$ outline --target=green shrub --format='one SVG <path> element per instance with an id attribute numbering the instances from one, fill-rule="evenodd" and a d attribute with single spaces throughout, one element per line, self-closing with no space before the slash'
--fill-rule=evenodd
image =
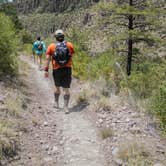
<path id="1" fill-rule="evenodd" d="M 32 54 L 32 44 L 24 44 L 20 47 L 20 51 L 24 53 L 26 56 L 27 54 L 30 55 Z"/>
<path id="2" fill-rule="evenodd" d="M 166 63 L 164 60 L 160 62 L 158 62 L 154 60 L 145 60 L 145 61 L 138 64 L 135 64 L 133 67 L 133 71 L 131 77 L 128 78 L 129 88 L 134 92 L 135 96 L 142 98 L 149 98 L 153 93 L 153 91 L 157 89 L 160 84 L 161 86 L 162 81 L 164 81 L 166 76 L 166 72 L 165 74 L 166 68 Z"/>
<path id="3" fill-rule="evenodd" d="M 97 80 L 98 79 L 102 76 L 105 80 L 110 79 L 110 76 L 111 74 L 114 70 L 114 66 L 115 58 L 111 51 L 108 51 L 98 56 L 94 57 L 89 56 L 85 51 L 82 51 L 82 50 L 79 46 L 75 44 L 75 49 L 76 53 L 74 56 L 73 60 L 74 76 L 75 76 L 81 79 Z"/>
<path id="4" fill-rule="evenodd" d="M 4 73 L 5 75 L 7 74 L 11 75 L 16 74 L 17 70 L 17 69 L 16 50 L 18 42 L 18 40 L 15 34 L 15 30 L 14 25 L 10 19 L 9 17 L 2 13 L 0 13 L 0 75 L 1 77 Z"/>
<path id="5" fill-rule="evenodd" d="M 73 27 L 72 28 L 68 30 L 69 39 L 71 39 L 71 41 L 75 44 L 79 46 L 80 50 L 87 52 L 88 52 L 88 46 L 87 44 L 89 39 L 88 36 L 90 32 L 86 31 L 81 31 L 79 28 Z"/>
<path id="6" fill-rule="evenodd" d="M 32 44 L 33 42 L 33 40 L 32 36 L 28 31 L 24 30 L 21 32 L 22 43 L 25 44 L 29 43 Z"/>
<path id="7" fill-rule="evenodd" d="M 23 29 L 22 23 L 20 21 L 17 15 L 17 11 L 15 5 L 12 3 L 3 3 L 0 7 L 0 12 L 2 12 L 6 14 L 6 15 L 10 17 L 10 18 L 14 24 L 14 26 L 18 31 L 22 29 Z"/>
<path id="8" fill-rule="evenodd" d="M 114 71 L 114 64 L 115 60 L 114 56 L 111 51 L 107 51 L 103 53 L 96 57 L 92 57 L 90 63 L 88 64 L 89 74 L 89 79 L 93 80 L 98 79 L 101 77 L 105 78 L 106 80 L 110 78 L 110 74 Z"/>
<path id="9" fill-rule="evenodd" d="M 151 112 L 153 113 L 159 118 L 160 122 L 159 121 L 160 125 L 160 126 L 163 130 L 164 131 L 166 132 L 166 81 L 163 85 L 159 86 L 159 87 L 154 94 L 152 98 L 150 108 L 151 108 Z"/>
<path id="10" fill-rule="evenodd" d="M 78 45 L 75 45 L 75 50 L 76 54 L 74 55 L 73 62 L 73 73 L 75 77 L 83 79 L 83 80 L 88 78 L 89 73 L 88 69 L 88 65 L 90 60 L 90 57 L 86 54 L 88 53 L 86 53 L 80 49 Z"/>

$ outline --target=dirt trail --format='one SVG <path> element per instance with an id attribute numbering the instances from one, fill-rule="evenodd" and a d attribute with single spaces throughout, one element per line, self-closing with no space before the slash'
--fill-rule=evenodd
<path id="1" fill-rule="evenodd" d="M 80 107 L 76 104 L 74 99 L 74 95 L 79 92 L 80 87 L 74 79 L 71 90 L 73 94 L 70 107 L 71 107 L 71 112 L 68 116 L 64 114 L 63 109 L 58 111 L 53 108 L 53 104 L 54 100 L 52 90 L 53 85 L 51 80 L 43 78 L 43 72 L 39 71 L 36 65 L 29 59 L 22 56 L 21 59 L 29 65 L 29 68 L 27 72 L 27 76 L 23 78 L 25 83 L 28 85 L 27 92 L 27 109 L 23 115 L 25 128 L 25 132 L 20 132 L 21 140 L 21 147 L 20 158 L 8 165 L 17 166 L 66 166 L 105 166 L 104 159 L 101 150 L 101 146 L 100 139 L 98 135 L 95 127 L 88 117 L 86 112 L 86 108 Z M 61 95 L 60 102 L 61 108 L 63 105 L 63 101 Z"/>
<path id="2" fill-rule="evenodd" d="M 107 98 L 107 102 L 101 103 L 95 108 L 96 98 L 91 98 L 90 106 L 77 104 L 76 99 L 81 92 L 88 87 L 83 87 L 78 80 L 74 79 L 72 83 L 70 107 L 70 115 L 65 115 L 62 108 L 59 112 L 53 108 L 54 99 L 52 90 L 53 86 L 53 83 L 51 79 L 45 79 L 43 76 L 43 72 L 39 71 L 37 65 L 32 62 L 29 58 L 22 56 L 21 58 L 29 67 L 22 78 L 26 85 L 25 96 L 25 100 L 27 104 L 27 108 L 22 115 L 24 120 L 23 131 L 20 131 L 21 145 L 20 157 L 6 166 L 129 166 L 141 165 L 158 166 L 165 166 L 166 160 L 166 140 L 162 138 L 156 129 L 154 121 L 144 112 L 134 109 L 125 99 L 112 95 Z M 109 129 L 106 135 L 111 134 L 101 141 L 102 129 Z M 63 107 L 63 95 L 60 96 L 60 107 Z M 87 90 L 92 91 L 95 89 L 96 84 Z"/>

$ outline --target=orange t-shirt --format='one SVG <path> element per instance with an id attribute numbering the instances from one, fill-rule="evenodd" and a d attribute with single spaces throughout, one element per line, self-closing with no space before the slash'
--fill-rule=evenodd
<path id="1" fill-rule="evenodd" d="M 56 44 L 55 43 L 51 43 L 48 47 L 47 49 L 46 56 L 51 56 L 51 57 L 54 55 L 56 47 Z M 61 66 L 57 63 L 56 62 L 52 57 L 52 62 L 53 69 L 57 69 L 65 67 L 71 67 L 72 65 L 72 58 L 70 59 L 68 63 L 64 66 L 63 67 Z M 68 48 L 71 55 L 72 57 L 74 53 L 74 47 L 72 43 L 68 42 L 66 42 Z"/>

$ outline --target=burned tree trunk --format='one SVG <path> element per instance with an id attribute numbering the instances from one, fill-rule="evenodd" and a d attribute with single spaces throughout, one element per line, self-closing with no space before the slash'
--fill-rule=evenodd
<path id="1" fill-rule="evenodd" d="M 130 31 L 133 30 L 133 15 L 129 15 L 128 20 L 128 27 L 129 31 L 128 46 L 128 50 L 127 65 L 127 74 L 130 75 L 131 73 L 131 68 L 132 60 L 133 48 L 133 44 L 132 33 L 131 35 Z M 129 5 L 132 6 L 133 4 L 133 0 L 130 0 L 130 1 Z"/>

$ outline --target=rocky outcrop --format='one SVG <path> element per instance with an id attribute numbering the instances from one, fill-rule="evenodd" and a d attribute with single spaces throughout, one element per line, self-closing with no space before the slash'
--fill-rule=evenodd
<path id="1" fill-rule="evenodd" d="M 36 10 L 38 10 L 39 14 L 41 12 L 62 12 L 67 9 L 70 10 L 84 6 L 88 6 L 93 5 L 91 4 L 101 1 L 99 0 L 14 0 L 14 2 L 16 5 L 18 13 L 22 13 L 27 14 L 32 12 Z"/>

